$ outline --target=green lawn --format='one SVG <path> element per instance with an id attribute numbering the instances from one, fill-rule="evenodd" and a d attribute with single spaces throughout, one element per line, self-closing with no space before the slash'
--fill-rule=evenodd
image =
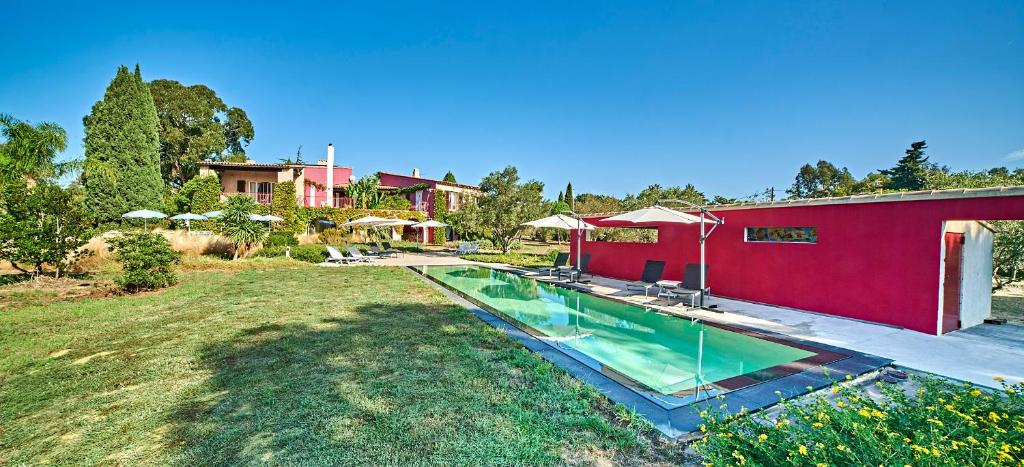
<path id="1" fill-rule="evenodd" d="M 0 457 L 0 464 L 229 464 L 248 463 L 303 464 L 439 464 L 676 463 L 682 461 L 681 446 L 656 437 L 647 424 L 487 326 L 403 269 L 375 267 L 331 268 L 293 267 L 245 271 L 192 271 L 181 274 L 182 284 L 167 290 L 130 297 L 93 298 L 0 309 Z"/>

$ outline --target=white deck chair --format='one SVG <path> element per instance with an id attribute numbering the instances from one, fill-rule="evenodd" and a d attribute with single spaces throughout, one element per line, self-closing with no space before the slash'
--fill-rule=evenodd
<path id="1" fill-rule="evenodd" d="M 346 257 L 338 250 L 332 246 L 325 246 L 329 256 L 324 262 L 329 263 L 348 264 L 357 260 L 351 257 Z"/>
<path id="2" fill-rule="evenodd" d="M 347 248 L 348 253 L 349 251 L 350 256 L 354 261 L 363 262 L 370 262 L 374 257 L 363 255 L 361 251 L 357 248 L 351 246 Z"/>

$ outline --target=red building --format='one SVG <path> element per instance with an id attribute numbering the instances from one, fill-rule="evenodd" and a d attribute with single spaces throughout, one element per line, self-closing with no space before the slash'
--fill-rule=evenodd
<path id="1" fill-rule="evenodd" d="M 1024 220 L 1024 187 L 898 193 L 709 207 L 710 211 L 726 221 L 707 240 L 708 285 L 713 295 L 806 310 L 898 326 L 934 335 L 981 323 L 991 313 L 992 231 L 986 220 Z M 666 261 L 665 279 L 680 280 L 686 263 L 699 263 L 699 225 L 661 224 L 655 243 L 635 243 L 583 241 L 582 252 L 591 254 L 589 268 L 594 274 L 632 280 L 639 278 L 646 259 Z M 599 227 L 639 227 L 635 224 L 603 222 L 604 215 L 585 219 Z"/>
<path id="2" fill-rule="evenodd" d="M 419 186 L 423 188 L 405 194 L 411 205 L 411 209 L 427 213 L 429 217 L 433 217 L 435 202 L 444 202 L 447 212 L 454 212 L 459 210 L 468 197 L 481 195 L 480 189 L 476 186 L 419 177 L 419 169 L 414 169 L 411 175 L 403 175 L 385 172 L 378 172 L 381 189 L 398 189 Z M 433 241 L 434 229 L 428 229 L 428 238 L 419 240 L 428 242 Z"/>

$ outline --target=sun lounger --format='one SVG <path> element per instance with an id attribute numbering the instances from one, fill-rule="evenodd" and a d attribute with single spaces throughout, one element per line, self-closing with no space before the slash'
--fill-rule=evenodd
<path id="1" fill-rule="evenodd" d="M 646 260 L 641 277 L 639 281 L 626 283 L 626 291 L 643 291 L 646 297 L 649 293 L 649 290 L 657 286 L 656 283 L 662 279 L 665 265 L 665 261 Z"/>
<path id="2" fill-rule="evenodd" d="M 328 253 L 328 257 L 325 261 L 325 263 L 329 263 L 346 264 L 356 261 L 355 259 L 350 257 L 346 257 L 338 250 L 332 246 L 325 246 Z"/>
<path id="3" fill-rule="evenodd" d="M 666 290 L 663 295 L 669 299 L 676 298 L 690 297 L 691 306 L 696 306 L 696 302 L 697 298 L 700 294 L 700 286 L 701 272 L 700 265 L 696 264 L 686 264 L 684 272 L 683 280 L 678 287 Z M 708 265 L 704 265 L 704 270 L 705 276 L 707 275 Z M 705 291 L 706 295 L 710 295 L 710 286 Z"/>
<path id="4" fill-rule="evenodd" d="M 383 251 L 390 253 L 393 253 L 397 256 L 400 251 L 391 247 L 393 246 L 388 242 L 383 242 L 381 246 L 383 247 Z"/>
<path id="5" fill-rule="evenodd" d="M 569 257 L 569 253 L 563 253 L 559 252 L 555 258 L 552 266 L 548 267 L 542 267 L 538 268 L 538 272 L 546 272 L 548 276 L 554 276 L 557 271 L 567 265 Z"/>
<path id="6" fill-rule="evenodd" d="M 377 245 L 372 245 L 369 247 L 372 255 L 382 258 L 389 258 L 397 257 L 397 253 L 388 251 L 383 248 L 378 241 Z"/>
<path id="7" fill-rule="evenodd" d="M 361 251 L 357 247 L 350 246 L 346 248 L 351 258 L 352 258 L 359 262 L 369 262 L 374 258 L 369 256 L 363 255 Z"/>
<path id="8" fill-rule="evenodd" d="M 590 254 L 583 254 L 580 260 L 580 264 L 575 266 L 564 268 L 560 268 L 558 272 L 558 277 L 560 280 L 563 275 L 567 276 L 567 277 L 570 282 L 581 280 L 583 274 L 588 274 L 588 266 L 591 256 Z"/>

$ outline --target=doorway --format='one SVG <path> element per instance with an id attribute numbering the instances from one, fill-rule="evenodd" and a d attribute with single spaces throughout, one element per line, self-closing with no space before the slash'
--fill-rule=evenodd
<path id="1" fill-rule="evenodd" d="M 961 328 L 960 317 L 962 300 L 963 262 L 965 237 L 963 233 L 947 232 L 944 238 L 945 257 L 944 262 L 943 293 L 942 334 Z"/>

